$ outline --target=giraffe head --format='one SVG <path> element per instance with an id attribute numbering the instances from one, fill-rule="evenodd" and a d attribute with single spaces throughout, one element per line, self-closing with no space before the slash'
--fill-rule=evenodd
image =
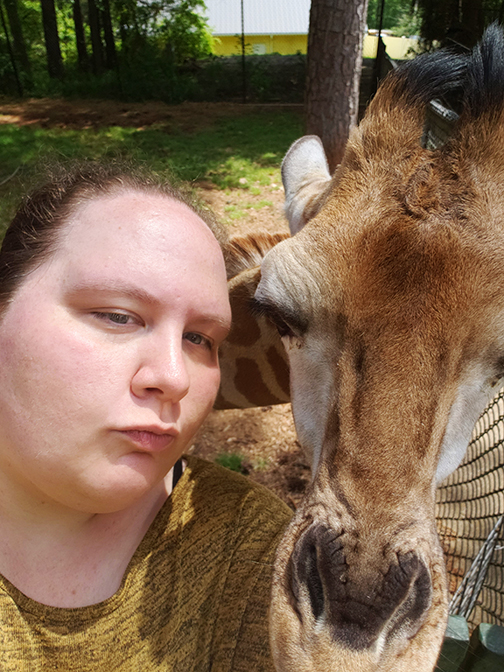
<path id="1" fill-rule="evenodd" d="M 360 126 L 351 133 L 342 164 L 330 179 L 319 141 L 308 136 L 293 145 L 283 163 L 288 215 L 296 226 L 308 222 L 297 235 L 275 246 L 265 257 L 256 296 L 257 305 L 277 326 L 289 357 L 293 410 L 299 439 L 312 460 L 313 483 L 286 534 L 277 555 L 271 614 L 272 647 L 278 672 L 386 672 L 432 671 L 445 629 L 447 596 L 444 564 L 434 524 L 434 486 L 456 468 L 463 457 L 474 423 L 504 375 L 504 41 L 499 30 L 492 26 L 470 59 L 441 53 L 420 57 L 393 72 L 381 87 Z M 442 149 L 433 152 L 421 147 L 425 104 L 460 83 L 465 91 L 464 107 L 454 139 Z"/>

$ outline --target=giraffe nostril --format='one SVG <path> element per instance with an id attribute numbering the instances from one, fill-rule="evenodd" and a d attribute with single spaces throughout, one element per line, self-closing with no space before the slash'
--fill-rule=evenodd
<path id="1" fill-rule="evenodd" d="M 322 525 L 312 525 L 299 540 L 294 549 L 290 561 L 291 589 L 299 619 L 311 612 L 314 619 L 329 629 L 331 638 L 347 648 L 360 650 L 371 647 L 379 637 L 392 638 L 398 633 L 409 632 L 413 634 L 418 630 L 431 603 L 432 589 L 429 572 L 418 556 L 412 552 L 400 555 L 384 574 L 377 570 L 373 572 L 367 564 L 348 567 L 342 535 Z"/>
<path id="2" fill-rule="evenodd" d="M 306 585 L 308 591 L 311 608 L 314 617 L 317 621 L 324 613 L 324 594 L 322 582 L 317 565 L 317 547 L 313 544 L 309 544 L 303 553 L 299 561 L 295 575 L 298 581 Z"/>
<path id="3" fill-rule="evenodd" d="M 430 607 L 432 598 L 432 585 L 429 573 L 423 562 L 412 552 L 399 558 L 400 571 L 404 572 L 408 583 L 408 590 L 403 601 L 396 610 L 391 620 L 387 638 L 391 638 L 400 631 L 407 629 L 413 632 L 417 631 L 424 615 Z M 393 580 L 389 580 L 393 586 Z"/>
<path id="4" fill-rule="evenodd" d="M 298 603 L 301 598 L 300 587 L 307 589 L 311 610 L 316 621 L 323 615 L 326 607 L 322 574 L 324 570 L 324 566 L 328 561 L 334 570 L 339 573 L 340 580 L 342 584 L 346 579 L 346 564 L 343 552 L 343 545 L 339 538 L 342 535 L 324 526 L 316 525 L 309 528 L 309 529 L 296 545 L 291 560 L 292 592 Z"/>

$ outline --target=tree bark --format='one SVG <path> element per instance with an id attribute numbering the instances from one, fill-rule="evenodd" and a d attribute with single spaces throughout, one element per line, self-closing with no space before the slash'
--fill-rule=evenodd
<path id="1" fill-rule="evenodd" d="M 30 63 L 28 57 L 20 19 L 18 9 L 17 0 L 4 0 L 5 7 L 11 32 L 13 45 L 13 49 L 15 56 L 19 62 L 23 71 L 30 77 L 31 71 Z"/>
<path id="2" fill-rule="evenodd" d="M 461 5 L 461 22 L 467 36 L 466 46 L 473 47 L 481 37 L 484 29 L 484 19 L 483 4 L 482 0 L 462 0 Z"/>
<path id="3" fill-rule="evenodd" d="M 80 0 L 73 0 L 72 8 L 76 43 L 79 69 L 85 72 L 88 68 L 88 56 L 86 46 L 85 35 Z"/>
<path id="4" fill-rule="evenodd" d="M 116 64 L 116 54 L 115 43 L 112 25 L 109 0 L 102 0 L 103 8 L 101 12 L 102 22 L 104 31 L 105 49 L 105 64 L 108 69 L 113 69 Z"/>
<path id="5" fill-rule="evenodd" d="M 103 67 L 103 47 L 101 39 L 99 12 L 95 0 L 88 0 L 88 16 L 90 29 L 92 50 L 92 59 L 93 73 L 96 75 L 102 71 Z"/>
<path id="6" fill-rule="evenodd" d="M 63 64 L 60 46 L 55 7 L 54 0 L 41 0 L 42 18 L 47 58 L 49 77 L 62 79 L 64 74 L 63 69 Z"/>
<path id="7" fill-rule="evenodd" d="M 320 136 L 323 143 L 331 172 L 341 161 L 351 127 L 357 123 L 359 100 L 359 88 L 362 64 L 362 43 L 366 20 L 368 0 L 311 0 L 307 63 L 306 114 L 306 133 Z"/>

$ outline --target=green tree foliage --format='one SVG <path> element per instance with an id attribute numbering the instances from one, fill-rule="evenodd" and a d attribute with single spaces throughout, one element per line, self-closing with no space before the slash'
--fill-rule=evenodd
<path id="1" fill-rule="evenodd" d="M 411 0 L 385 0 L 382 29 L 387 30 L 394 29 L 400 22 L 405 14 L 410 14 L 412 7 Z M 378 29 L 379 25 L 379 17 L 381 5 L 381 0 L 369 0 L 367 18 L 368 29 Z"/>
<path id="2" fill-rule="evenodd" d="M 129 98 L 152 97 L 156 91 L 160 96 L 173 102 L 182 97 L 177 69 L 188 62 L 209 56 L 212 49 L 212 36 L 201 11 L 204 7 L 204 0 L 1 0 L 11 11 L 14 26 L 9 28 L 11 43 L 16 42 L 18 67 L 30 74 L 27 92 L 34 95 L 60 94 L 65 95 L 122 95 Z M 5 35 L 0 33 L 0 90 L 15 92 L 12 83 L 12 68 Z M 56 76 L 59 81 L 51 81 Z"/>
<path id="3" fill-rule="evenodd" d="M 134 3 L 130 0 L 116 0 L 116 7 L 121 15 L 123 42 L 131 42 L 130 47 L 137 48 L 142 44 L 153 41 L 162 50 L 169 50 L 176 62 L 180 63 L 190 59 L 206 57 L 211 53 L 212 41 L 211 35 L 205 20 L 197 12 L 198 8 L 204 9 L 204 3 L 200 0 L 138 0 Z"/>

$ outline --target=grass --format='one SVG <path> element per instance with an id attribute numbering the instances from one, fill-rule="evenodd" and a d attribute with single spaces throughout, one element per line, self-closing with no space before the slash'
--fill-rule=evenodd
<path id="1" fill-rule="evenodd" d="M 168 178 L 187 182 L 210 181 L 219 188 L 240 188 L 254 193 L 254 185 L 266 185 L 280 181 L 279 167 L 284 153 L 292 142 L 302 134 L 301 116 L 295 113 L 266 111 L 218 119 L 212 127 L 189 133 L 152 127 L 140 129 L 116 127 L 78 130 L 59 128 L 44 128 L 34 125 L 17 126 L 12 124 L 0 125 L 0 228 L 5 227 L 38 164 L 45 162 L 81 159 L 103 160 L 128 159 L 145 164 Z M 22 167 L 15 177 L 2 184 L 20 165 Z"/>
<path id="2" fill-rule="evenodd" d="M 234 220 L 242 220 L 248 216 L 247 210 L 260 210 L 265 207 L 269 206 L 273 206 L 273 201 L 263 199 L 256 203 L 248 202 L 246 199 L 238 204 L 232 204 L 224 207 L 224 211 L 229 219 Z M 252 190 L 253 186 L 250 193 L 254 193 Z"/>
<path id="3" fill-rule="evenodd" d="M 220 453 L 215 459 L 216 463 L 223 467 L 242 474 L 243 468 L 243 463 L 245 458 L 241 455 L 236 453 Z"/>
<path id="4" fill-rule="evenodd" d="M 247 475 L 250 470 L 259 471 L 265 471 L 269 469 L 270 465 L 269 459 L 261 457 L 258 457 L 249 462 L 246 457 L 238 453 L 221 453 L 216 456 L 214 460 L 217 464 L 233 471 Z"/>

